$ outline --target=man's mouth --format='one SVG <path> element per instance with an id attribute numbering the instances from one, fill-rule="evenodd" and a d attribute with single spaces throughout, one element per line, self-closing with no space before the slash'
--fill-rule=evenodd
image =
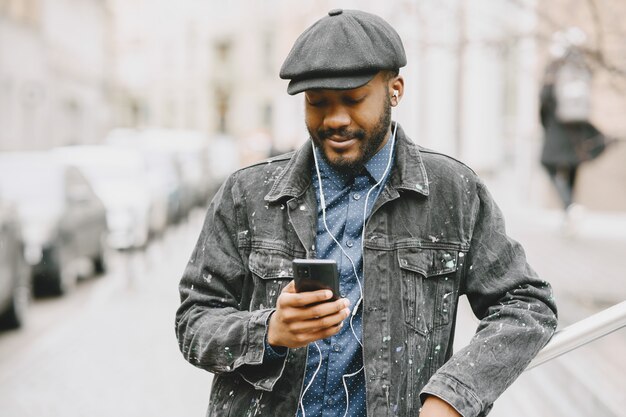
<path id="1" fill-rule="evenodd" d="M 343 152 L 349 149 L 359 140 L 353 137 L 337 136 L 333 135 L 326 139 L 327 146 L 331 148 L 334 152 Z"/>
<path id="2" fill-rule="evenodd" d="M 355 139 L 354 137 L 345 136 L 333 135 L 327 138 L 327 139 L 334 142 L 341 143 L 349 141 Z"/>

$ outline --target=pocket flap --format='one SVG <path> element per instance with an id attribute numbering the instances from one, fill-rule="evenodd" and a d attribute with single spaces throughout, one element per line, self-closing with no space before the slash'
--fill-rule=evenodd
<path id="1" fill-rule="evenodd" d="M 271 250 L 256 249 L 252 251 L 249 257 L 249 268 L 252 273 L 263 279 L 293 279 L 292 259 L 282 252 Z"/>
<path id="2" fill-rule="evenodd" d="M 429 277 L 451 273 L 457 270 L 458 256 L 458 251 L 444 249 L 403 248 L 398 250 L 398 260 L 400 268 L 418 273 L 425 277 Z"/>

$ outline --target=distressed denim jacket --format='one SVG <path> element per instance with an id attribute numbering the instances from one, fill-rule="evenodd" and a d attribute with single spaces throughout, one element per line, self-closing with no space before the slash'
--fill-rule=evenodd
<path id="1" fill-rule="evenodd" d="M 434 394 L 451 403 L 464 417 L 485 416 L 495 400 L 517 377 L 550 338 L 556 327 L 556 309 L 549 284 L 539 278 L 527 264 L 522 247 L 506 235 L 502 214 L 482 182 L 468 167 L 451 158 L 417 146 L 398 128 L 395 164 L 365 226 L 364 263 L 363 347 L 368 416 L 417 416 L 425 395 Z M 267 323 L 281 291 L 293 277 L 291 262 L 294 258 L 314 258 L 317 209 L 311 175 L 312 151 L 308 142 L 300 150 L 237 171 L 223 184 L 209 207 L 201 234 L 180 282 L 181 303 L 176 316 L 176 331 L 181 351 L 190 363 L 215 374 L 207 416 L 295 416 L 298 405 L 306 363 L 306 348 L 290 349 L 286 359 L 263 365 Z M 452 349 L 458 298 L 465 293 L 476 316 L 481 320 L 469 345 L 453 354 Z"/>

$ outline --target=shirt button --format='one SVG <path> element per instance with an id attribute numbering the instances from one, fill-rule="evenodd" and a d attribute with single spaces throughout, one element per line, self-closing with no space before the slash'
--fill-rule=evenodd
<path id="1" fill-rule="evenodd" d="M 336 352 L 341 352 L 342 348 L 340 344 L 334 344 L 332 347 L 333 351 Z"/>
<path id="2" fill-rule="evenodd" d="M 326 404 L 330 406 L 332 406 L 335 402 L 333 398 L 329 398 L 326 400 Z"/>
<path id="3" fill-rule="evenodd" d="M 346 242 L 346 245 L 350 248 L 352 248 L 354 244 L 352 240 L 351 242 L 350 240 Z"/>
<path id="4" fill-rule="evenodd" d="M 356 200 L 360 200 L 361 196 L 359 193 L 354 193 L 353 195 L 353 199 Z"/>

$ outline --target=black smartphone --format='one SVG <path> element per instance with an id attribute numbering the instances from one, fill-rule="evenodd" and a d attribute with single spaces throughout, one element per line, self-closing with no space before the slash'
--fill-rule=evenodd
<path id="1" fill-rule="evenodd" d="M 292 262 L 296 291 L 299 292 L 313 291 L 323 289 L 328 289 L 332 291 L 333 297 L 328 301 L 333 301 L 340 298 L 339 279 L 337 265 L 334 260 L 312 259 L 294 259 Z"/>

